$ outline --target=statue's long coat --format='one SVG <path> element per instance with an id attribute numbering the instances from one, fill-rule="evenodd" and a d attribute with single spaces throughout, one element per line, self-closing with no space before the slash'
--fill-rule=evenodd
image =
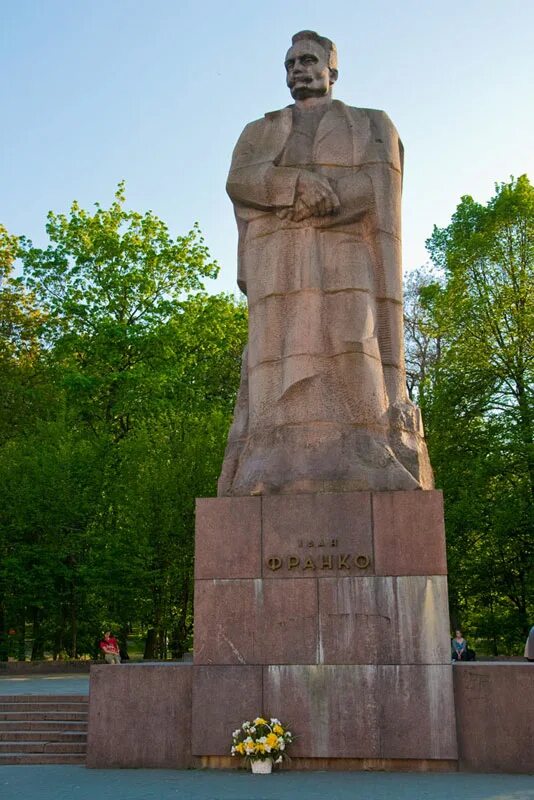
<path id="1" fill-rule="evenodd" d="M 403 355 L 400 203 L 402 178 L 402 145 L 393 124 L 382 111 L 352 108 L 334 100 L 316 128 L 311 165 L 284 166 L 282 155 L 292 128 L 292 107 L 271 113 L 245 127 L 234 151 L 227 189 L 233 202 L 239 231 L 238 282 L 249 303 L 249 342 L 243 365 L 241 386 L 219 486 L 219 494 L 239 494 L 302 491 L 416 488 L 424 483 L 416 451 L 421 449 L 421 433 L 414 408 L 406 399 Z M 342 206 L 337 214 L 292 222 L 278 213 L 294 204 L 300 171 L 307 168 L 328 178 Z"/>

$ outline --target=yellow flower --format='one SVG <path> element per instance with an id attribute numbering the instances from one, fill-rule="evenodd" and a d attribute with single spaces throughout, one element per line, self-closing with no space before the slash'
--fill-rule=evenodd
<path id="1" fill-rule="evenodd" d="M 264 719 L 260 717 L 259 717 L 255 719 L 254 718 L 253 724 L 256 725 L 262 725 L 267 724 L 267 720 Z"/>
<path id="2" fill-rule="evenodd" d="M 273 727 L 273 733 L 277 734 L 278 735 L 282 735 L 284 732 L 284 730 L 282 726 L 278 724 L 275 724 Z"/>
<path id="3" fill-rule="evenodd" d="M 255 749 L 256 753 L 264 753 L 265 751 L 265 744 L 261 742 L 257 742 L 255 746 Z"/>
<path id="4" fill-rule="evenodd" d="M 239 742 L 235 747 L 235 751 L 242 755 L 244 755 L 245 751 L 245 748 L 243 742 Z"/>
<path id="5" fill-rule="evenodd" d="M 266 738 L 266 744 L 271 748 L 275 748 L 278 744 L 278 738 L 276 734 L 272 732 L 271 731 Z"/>

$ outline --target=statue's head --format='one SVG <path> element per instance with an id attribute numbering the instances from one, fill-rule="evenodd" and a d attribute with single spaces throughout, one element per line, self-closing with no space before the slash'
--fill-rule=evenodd
<path id="1" fill-rule="evenodd" d="M 319 97 L 330 94 L 332 85 L 338 78 L 337 61 L 337 51 L 335 45 L 330 39 L 321 36 L 313 31 L 305 30 L 295 34 L 292 38 L 292 46 L 287 53 L 285 60 L 286 76 L 286 81 L 292 96 L 296 100 L 303 100 L 310 97 Z"/>

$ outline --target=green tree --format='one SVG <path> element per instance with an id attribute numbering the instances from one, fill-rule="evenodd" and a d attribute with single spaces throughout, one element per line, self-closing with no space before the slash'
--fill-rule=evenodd
<path id="1" fill-rule="evenodd" d="M 0 224 L 0 384 L 2 388 L 0 396 L 0 452 L 23 433 L 29 430 L 36 415 L 45 413 L 50 400 L 50 387 L 42 364 L 39 332 L 45 316 L 37 307 L 32 296 L 24 289 L 21 279 L 15 277 L 13 267 L 19 251 L 19 239 L 11 234 Z M 0 661 L 8 658 L 8 628 L 17 629 L 16 654 L 19 658 L 24 658 L 24 613 L 19 603 L 17 612 L 13 607 L 12 587 L 17 585 L 18 579 L 12 583 L 8 574 L 8 566 L 11 562 L 13 550 L 6 528 L 2 525 L 0 529 Z M 24 573 L 20 570 L 18 578 L 24 578 Z"/>
<path id="2" fill-rule="evenodd" d="M 147 656 L 180 655 L 191 639 L 194 497 L 213 493 L 238 385 L 241 353 L 246 335 L 246 309 L 229 297 L 204 295 L 201 281 L 217 273 L 197 226 L 186 236 L 172 239 L 165 224 L 149 211 L 143 215 L 125 209 L 124 187 L 120 185 L 111 207 L 90 213 L 73 204 L 68 215 L 49 213 L 47 230 L 51 244 L 39 249 L 23 237 L 17 247 L 23 266 L 26 296 L 39 306 L 39 319 L 35 326 L 39 368 L 46 377 L 50 401 L 32 409 L 27 426 L 0 450 L 0 521 L 5 532 L 5 581 L 9 620 L 18 621 L 24 647 L 24 619 L 32 624 L 34 658 L 51 649 L 55 656 L 89 653 L 102 626 L 115 625 L 123 642 L 131 628 L 141 625 L 148 634 Z"/>
<path id="3" fill-rule="evenodd" d="M 56 658 L 65 653 L 72 657 L 86 651 L 87 637 L 83 629 L 89 614 L 86 603 L 93 590 L 86 577 L 86 560 L 91 547 L 88 530 L 100 498 L 101 480 L 99 453 L 95 451 L 94 442 L 71 429 L 66 418 L 59 413 L 54 421 L 35 421 L 33 432 L 11 439 L 3 448 L 0 461 L 0 524 L 4 539 L 4 558 L 2 564 L 2 578 L 7 590 L 6 602 L 10 625 L 16 629 L 23 643 L 25 621 L 31 622 L 33 635 L 32 658 L 42 658 L 46 644 Z"/>
<path id="4" fill-rule="evenodd" d="M 13 266 L 19 251 L 19 239 L 11 234 L 0 224 L 0 381 L 2 388 L 0 404 L 0 444 L 15 435 L 32 415 L 32 406 L 39 402 L 39 395 L 43 384 L 40 366 L 41 345 L 40 332 L 45 316 L 37 306 L 32 294 L 26 291 L 20 278 L 14 277 Z"/>
<path id="5" fill-rule="evenodd" d="M 534 190 L 526 176 L 497 186 L 496 195 L 484 206 L 464 196 L 447 228 L 435 229 L 428 245 L 434 264 L 444 272 L 445 286 L 428 296 L 432 320 L 440 339 L 440 357 L 423 392 L 422 402 L 437 482 L 445 490 L 451 585 L 451 608 L 455 620 L 468 619 L 474 632 L 491 642 L 494 651 L 519 645 L 527 631 L 534 608 L 532 567 L 534 562 L 533 512 L 534 262 Z"/>
<path id="6" fill-rule="evenodd" d="M 124 185 L 120 184 L 111 207 L 106 210 L 98 205 L 92 215 L 73 203 L 69 215 L 49 213 L 46 229 L 51 242 L 46 249 L 36 248 L 26 239 L 21 239 L 21 254 L 26 282 L 49 315 L 44 334 L 56 361 L 60 360 L 65 387 L 73 393 L 82 421 L 96 432 L 103 432 L 115 441 L 126 435 L 153 395 L 161 393 L 161 384 L 166 381 L 168 356 L 174 352 L 169 335 L 188 295 L 202 290 L 202 279 L 216 276 L 219 267 L 211 261 L 197 226 L 184 237 L 171 238 L 166 224 L 149 211 L 143 215 L 125 209 Z"/>
<path id="7" fill-rule="evenodd" d="M 406 375 L 408 394 L 413 402 L 417 403 L 429 375 L 439 360 L 441 344 L 439 331 L 434 323 L 431 312 L 434 296 L 440 289 L 441 282 L 436 272 L 427 268 L 419 268 L 409 273 L 405 283 L 404 294 L 404 331 Z"/>

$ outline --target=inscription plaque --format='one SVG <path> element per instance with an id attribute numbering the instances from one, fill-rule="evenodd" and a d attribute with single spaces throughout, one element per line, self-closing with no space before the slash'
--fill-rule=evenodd
<path id="1" fill-rule="evenodd" d="M 367 491 L 355 494 L 285 495 L 262 497 L 262 574 L 265 579 L 295 578 L 354 577 L 374 575 L 374 558 L 371 519 L 371 496 Z"/>
<path id="2" fill-rule="evenodd" d="M 299 569 L 304 571 L 309 570 L 314 571 L 319 570 L 334 570 L 332 569 L 352 571 L 355 567 L 358 570 L 366 570 L 370 565 L 370 558 L 366 555 L 339 554 L 322 554 L 316 557 L 309 556 L 302 558 L 297 555 L 290 555 L 286 557 L 272 556 L 266 560 L 267 567 L 274 572 L 284 568 L 288 571 L 291 571 Z"/>

